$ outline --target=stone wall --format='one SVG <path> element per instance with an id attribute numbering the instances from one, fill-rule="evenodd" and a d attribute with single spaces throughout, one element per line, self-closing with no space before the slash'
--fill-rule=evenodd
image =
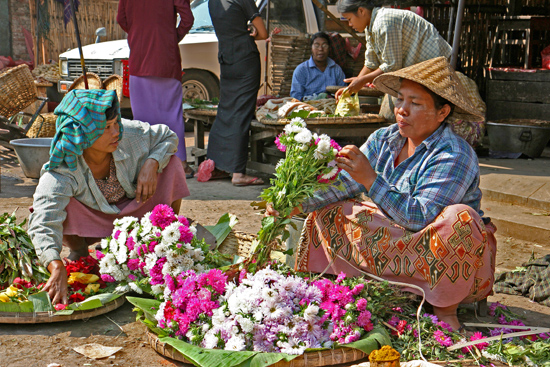
<path id="1" fill-rule="evenodd" d="M 22 27 L 31 32 L 31 21 L 30 17 L 29 4 L 28 0 L 9 0 L 9 13 L 11 37 L 11 55 L 13 59 L 32 60 L 28 52 Z"/>

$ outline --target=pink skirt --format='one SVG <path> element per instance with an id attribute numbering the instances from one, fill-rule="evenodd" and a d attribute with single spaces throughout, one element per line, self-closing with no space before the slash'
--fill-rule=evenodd
<path id="1" fill-rule="evenodd" d="M 477 212 L 467 205 L 460 204 L 449 206 L 430 224 L 419 232 L 411 232 L 396 224 L 385 216 L 375 204 L 351 200 L 333 204 L 309 215 L 304 225 L 297 255 L 296 270 L 320 273 L 326 269 L 330 261 L 335 258 L 333 263 L 326 272 L 333 274 L 345 273 L 350 276 L 365 276 L 349 264 L 366 272 L 388 280 L 417 285 L 425 291 L 427 302 L 438 307 L 445 307 L 461 303 L 473 302 L 487 297 L 491 292 L 494 280 L 496 245 L 494 234 L 496 227 L 491 223 L 485 225 Z M 418 294 L 419 290 L 405 289 Z"/>
<path id="2" fill-rule="evenodd" d="M 117 202 L 116 206 L 121 210 L 119 214 L 106 214 L 102 212 L 91 208 L 72 198 L 66 208 L 67 216 L 63 224 L 63 235 L 76 235 L 81 237 L 96 238 L 103 238 L 111 235 L 114 227 L 113 220 L 127 216 L 140 218 L 159 204 L 171 205 L 175 201 L 190 195 L 181 161 L 178 157 L 172 156 L 168 164 L 158 176 L 157 188 L 153 196 L 145 202 L 138 203 L 135 199 L 130 199 L 126 197 Z"/>

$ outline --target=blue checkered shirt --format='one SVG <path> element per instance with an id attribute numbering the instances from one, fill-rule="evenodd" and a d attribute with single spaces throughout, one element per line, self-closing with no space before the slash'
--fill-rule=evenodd
<path id="1" fill-rule="evenodd" d="M 339 178 L 344 187 L 344 192 L 337 188 L 338 182 L 327 191 L 317 193 L 303 204 L 304 212 L 311 212 L 332 203 L 350 198 L 365 192 L 378 207 L 400 226 L 412 231 L 419 231 L 433 221 L 445 207 L 456 204 L 466 204 L 483 216 L 483 212 L 480 208 L 481 194 L 479 187 L 479 166 L 476 154 L 467 142 L 455 134 L 447 123 L 443 123 L 435 132 L 418 146 L 413 155 L 394 168 L 394 163 L 407 140 L 400 135 L 397 124 L 377 130 L 360 149 L 368 159 L 377 176 L 368 193 L 365 187 L 352 179 L 347 172 L 342 171 Z"/>
<path id="2" fill-rule="evenodd" d="M 306 96 L 312 96 L 312 95 L 326 92 L 326 86 L 345 86 L 347 83 L 344 83 L 345 75 L 340 66 L 331 59 L 327 58 L 327 67 L 323 73 L 316 65 L 311 56 L 310 59 L 298 65 L 293 74 L 290 95 L 295 98 L 301 100 Z"/>
<path id="3" fill-rule="evenodd" d="M 439 34 L 436 28 L 429 22 L 411 11 L 387 8 L 373 8 L 370 24 L 365 31 L 367 42 L 365 56 L 365 66 L 372 70 L 380 69 L 384 72 L 395 71 L 436 57 L 443 56 L 450 58 L 452 50 L 450 46 Z"/>

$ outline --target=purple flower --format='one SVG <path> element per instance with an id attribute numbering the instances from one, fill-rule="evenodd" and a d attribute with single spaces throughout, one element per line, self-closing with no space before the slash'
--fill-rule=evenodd
<path id="1" fill-rule="evenodd" d="M 452 332 L 453 330 L 451 326 L 447 323 L 443 321 L 439 321 L 438 323 L 437 321 L 437 325 L 441 327 L 449 332 Z"/>
<path id="2" fill-rule="evenodd" d="M 498 302 L 493 302 L 489 307 L 489 313 L 491 316 L 495 316 L 496 312 L 497 309 L 499 308 L 503 310 L 507 310 L 507 308 L 505 305 L 501 304 Z"/>
<path id="3" fill-rule="evenodd" d="M 153 210 L 149 218 L 154 226 L 158 226 L 162 229 L 164 229 L 177 219 L 171 207 L 167 205 L 163 204 L 158 204 Z"/>
<path id="4" fill-rule="evenodd" d="M 441 345 L 447 347 L 451 346 L 453 344 L 452 339 L 448 336 L 442 331 L 440 330 L 436 330 L 433 335 L 433 338 Z"/>
<path id="5" fill-rule="evenodd" d="M 421 316 L 425 317 L 430 318 L 434 324 L 438 322 L 439 320 L 437 316 L 435 315 L 430 314 L 426 313 Z"/>

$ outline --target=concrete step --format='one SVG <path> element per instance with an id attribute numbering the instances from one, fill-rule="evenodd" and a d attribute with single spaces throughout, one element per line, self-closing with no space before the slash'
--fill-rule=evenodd
<path id="1" fill-rule="evenodd" d="M 480 187 L 482 191 L 484 200 L 488 200 L 522 206 L 544 211 L 550 212 L 550 160 L 542 158 L 534 160 L 480 160 L 480 168 L 481 174 Z"/>
<path id="2" fill-rule="evenodd" d="M 526 241 L 528 241 L 550 246 L 550 213 L 543 210 L 533 208 L 520 205 L 506 203 L 489 200 L 484 196 L 481 205 L 482 209 L 485 213 L 485 216 L 490 217 L 493 222 L 497 227 L 497 233 L 502 236 L 507 236 Z"/>

